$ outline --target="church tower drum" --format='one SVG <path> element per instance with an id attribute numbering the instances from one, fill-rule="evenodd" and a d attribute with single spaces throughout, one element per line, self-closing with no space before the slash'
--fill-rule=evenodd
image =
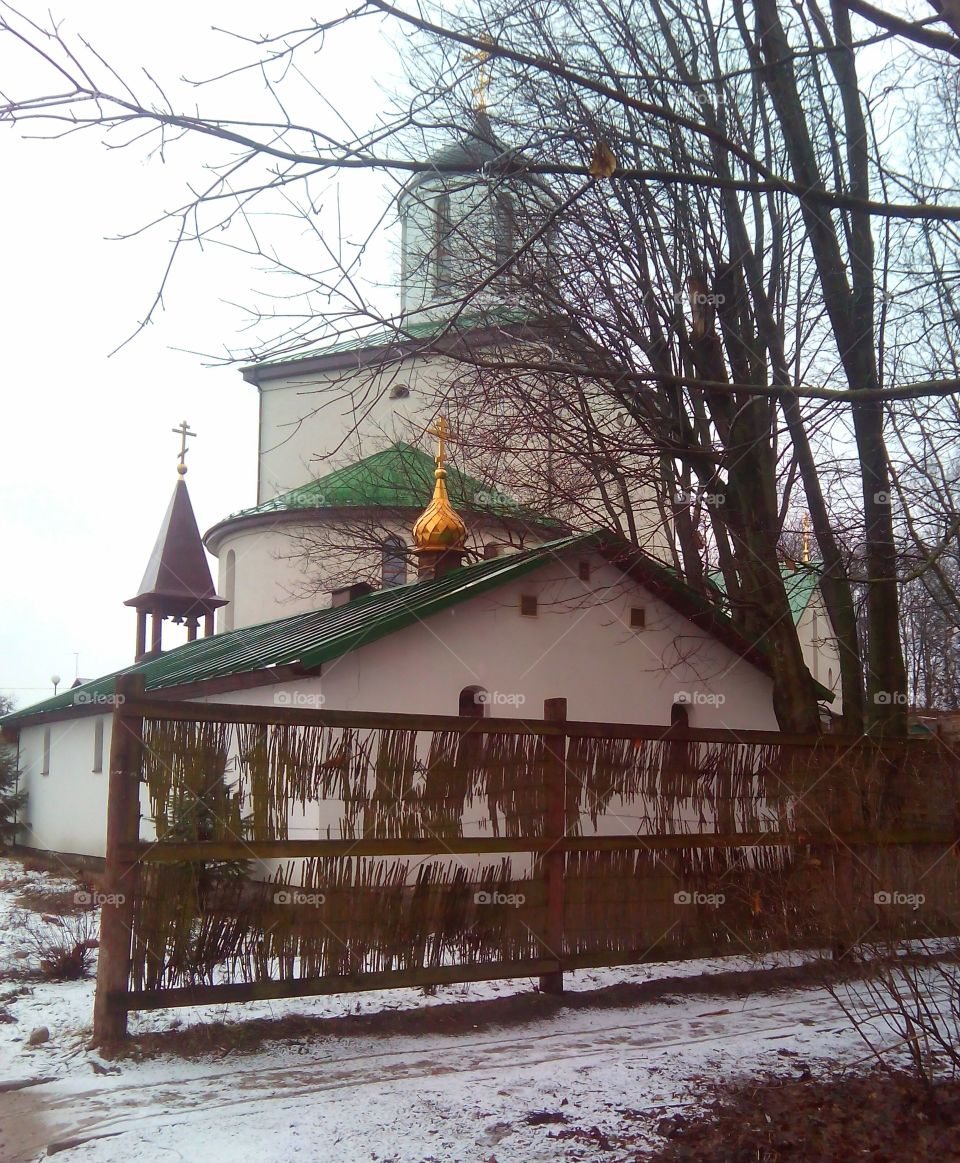
<path id="1" fill-rule="evenodd" d="M 509 270 L 485 287 L 486 281 L 511 258 L 518 241 L 518 219 L 540 187 L 525 177 L 511 177 L 509 171 L 516 166 L 518 155 L 497 139 L 485 110 L 476 110 L 460 137 L 429 159 L 435 170 L 418 174 L 405 186 L 397 201 L 401 227 L 401 306 L 404 316 L 424 312 L 440 314 L 461 305 L 464 297 L 476 292 L 475 306 L 502 305 L 504 298 L 516 299 L 519 289 L 516 278 Z"/>

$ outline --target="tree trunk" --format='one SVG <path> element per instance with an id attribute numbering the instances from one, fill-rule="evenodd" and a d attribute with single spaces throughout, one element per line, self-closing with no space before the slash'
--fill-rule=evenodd
<path id="1" fill-rule="evenodd" d="M 867 721 L 872 735 L 901 734 L 906 730 L 906 673 L 899 633 L 898 588 L 887 456 L 883 430 L 884 406 L 880 400 L 855 402 L 852 415 L 862 483 L 868 587 Z M 874 302 L 874 251 L 869 214 L 852 210 L 846 235 L 850 262 L 845 261 L 834 221 L 808 201 L 801 199 L 802 211 L 828 314 L 850 388 L 877 389 L 879 384 L 875 347 Z M 766 66 L 764 76 L 782 131 L 796 181 L 813 191 L 824 188 L 797 83 L 789 43 L 780 20 L 776 0 L 756 0 L 758 39 Z M 854 59 L 848 46 L 831 52 L 830 63 L 841 92 L 850 193 L 859 198 L 869 197 L 866 144 L 868 137 L 860 103 Z M 835 27 L 845 45 L 849 45 L 849 17 L 842 5 L 833 4 Z M 849 266 L 853 286 L 846 279 Z"/>

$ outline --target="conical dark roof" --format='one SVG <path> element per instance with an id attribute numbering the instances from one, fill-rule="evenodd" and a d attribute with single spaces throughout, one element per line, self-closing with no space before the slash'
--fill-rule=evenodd
<path id="1" fill-rule="evenodd" d="M 157 612 L 170 616 L 199 616 L 227 603 L 216 594 L 203 545 L 185 481 L 181 475 L 176 485 L 137 595 L 124 604 Z"/>
<path id="2" fill-rule="evenodd" d="M 487 114 L 481 111 L 474 111 L 471 123 L 461 131 L 459 139 L 451 142 L 429 158 L 428 163 L 436 168 L 435 172 L 430 170 L 418 173 L 407 184 L 405 189 L 409 191 L 441 174 L 462 167 L 469 170 L 478 169 L 496 161 L 506 162 L 513 159 L 515 152 L 496 137 Z"/>

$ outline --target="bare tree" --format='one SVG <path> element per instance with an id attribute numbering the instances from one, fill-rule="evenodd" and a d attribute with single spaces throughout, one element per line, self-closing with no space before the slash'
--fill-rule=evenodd
<path id="1" fill-rule="evenodd" d="M 866 4 L 762 1 L 717 8 L 703 0 L 651 0 L 644 10 L 592 0 L 546 4 L 496 0 L 452 14 L 426 4 L 412 11 L 386 0 L 366 0 L 336 16 L 250 43 L 249 67 L 275 99 L 280 116 L 263 125 L 178 107 L 152 79 L 149 97 L 84 46 L 4 5 L 0 29 L 49 69 L 50 87 L 8 99 L 1 116 L 70 133 L 89 130 L 167 147 L 185 134 L 211 141 L 210 180 L 169 217 L 178 224 L 175 249 L 250 217 L 264 199 L 280 200 L 313 231 L 322 262 L 285 264 L 257 235 L 243 246 L 302 278 L 306 293 L 299 315 L 286 300 L 270 355 L 286 354 L 359 318 L 391 327 L 410 340 L 409 317 L 376 305 L 353 257 L 327 242 L 313 222 L 310 182 L 355 168 L 386 172 L 401 186 L 413 175 L 452 176 L 517 197 L 515 234 L 472 283 L 448 286 L 448 324 L 507 287 L 541 324 L 508 349 L 464 350 L 443 399 L 486 416 L 488 424 L 471 425 L 477 449 L 502 458 L 528 487 L 539 477 L 550 501 L 574 524 L 605 523 L 642 542 L 634 513 L 643 498 L 675 566 L 696 589 L 719 569 L 741 627 L 767 647 L 775 667 L 777 715 L 784 728 L 815 730 L 816 702 L 792 625 L 776 552 L 787 515 L 803 495 L 823 564 L 823 593 L 840 643 L 845 726 L 882 732 L 904 729 L 907 680 L 899 634 L 897 523 L 916 524 L 902 480 L 923 439 L 925 409 L 949 417 L 959 378 L 940 341 L 956 320 L 945 308 L 956 267 L 956 175 L 952 156 L 935 176 L 918 148 L 925 101 L 949 92 L 936 71 L 957 58 L 951 5 L 934 5 L 931 22 L 892 18 Z M 332 133 L 300 123 L 284 102 L 285 77 L 310 75 L 304 60 L 350 23 L 387 17 L 417 41 L 409 90 L 374 129 Z M 478 51 L 497 68 L 496 141 L 511 143 L 498 153 L 462 151 L 449 163 L 431 154 L 438 139 L 467 125 Z M 863 585 L 868 627 L 863 653 L 858 639 L 855 587 Z M 948 144 L 956 122 L 934 138 Z"/>

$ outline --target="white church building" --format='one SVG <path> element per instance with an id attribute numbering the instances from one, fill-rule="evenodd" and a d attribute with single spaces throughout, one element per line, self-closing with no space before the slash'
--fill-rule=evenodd
<path id="1" fill-rule="evenodd" d="M 542 512 L 451 464 L 449 426 L 428 411 L 446 367 L 443 344 L 523 342 L 530 325 L 503 310 L 451 323 L 433 309 L 458 283 L 457 257 L 436 251 L 447 220 L 466 212 L 488 233 L 491 264 L 509 240 L 510 206 L 502 189 L 478 197 L 476 180 L 411 184 L 401 197 L 403 303 L 410 315 L 402 336 L 372 336 L 244 370 L 260 394 L 257 503 L 218 522 L 201 538 L 187 489 L 182 453 L 175 490 L 139 591 L 128 603 L 138 612 L 132 665 L 5 717 L 2 729 L 18 746 L 21 787 L 28 795 L 19 842 L 27 847 L 74 856 L 103 856 L 112 701 L 118 674 L 139 674 L 149 695 L 171 699 L 401 713 L 540 717 L 545 698 L 565 697 L 570 719 L 775 731 L 771 670 L 763 650 L 745 639 L 717 601 L 692 591 L 660 557 L 601 531 L 577 532 Z M 789 592 L 809 668 L 825 705 L 840 680 L 836 652 L 813 566 L 801 562 Z M 186 624 L 189 642 L 165 651 L 162 627 L 170 619 Z M 473 138 L 441 155 L 449 161 L 457 150 L 497 152 L 494 142 Z M 218 560 L 215 586 L 206 552 Z"/>

